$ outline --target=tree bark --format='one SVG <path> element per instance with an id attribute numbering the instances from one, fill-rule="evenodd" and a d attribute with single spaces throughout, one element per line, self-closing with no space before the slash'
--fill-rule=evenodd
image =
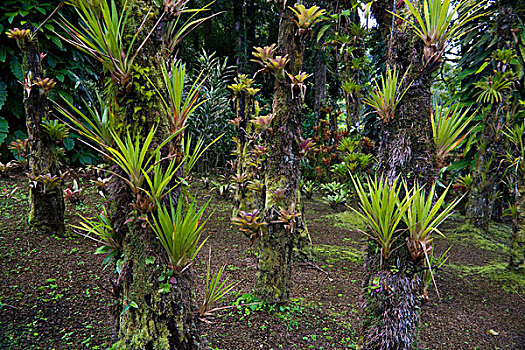
<path id="1" fill-rule="evenodd" d="M 383 40 L 387 43 L 388 50 L 386 59 L 391 68 L 395 67 L 401 78 L 409 70 L 401 88 L 405 89 L 411 81 L 413 83 L 399 104 L 394 119 L 387 123 L 381 121 L 381 133 L 379 153 L 379 171 L 390 183 L 400 176 L 408 182 L 409 189 L 417 180 L 421 184 L 431 184 L 437 176 L 435 153 L 430 122 L 431 86 L 430 74 L 422 63 L 423 43 L 409 30 L 402 30 L 392 26 L 392 17 L 387 11 L 392 11 L 392 2 L 385 0 L 374 2 L 373 12 L 379 25 Z M 378 350 L 397 349 L 402 350 L 415 349 L 418 335 L 422 289 L 423 284 L 420 276 L 416 272 L 422 261 L 413 261 L 405 243 L 409 233 L 404 231 L 397 240 L 399 247 L 386 262 L 381 256 L 374 241 L 369 241 L 368 257 L 365 263 L 366 275 L 364 285 L 363 320 L 359 340 L 363 350 Z"/>
<path id="2" fill-rule="evenodd" d="M 127 218 L 143 215 L 155 215 L 155 212 L 137 212 L 137 206 L 141 200 L 147 200 L 146 196 L 141 197 L 133 194 L 123 181 L 113 178 L 108 189 L 111 202 L 112 223 L 117 233 L 123 239 L 121 253 L 122 269 L 113 284 L 116 301 L 112 309 L 115 320 L 116 349 L 151 349 L 190 350 L 199 349 L 203 343 L 198 325 L 196 304 L 191 269 L 173 274 L 172 278 L 168 277 L 170 287 L 168 292 L 163 292 L 159 276 L 168 271 L 168 259 L 165 251 L 150 228 L 136 219 L 129 224 Z M 119 89 L 116 98 L 119 107 L 116 116 L 123 132 L 128 128 L 140 138 L 145 138 L 153 126 L 158 125 L 154 143 L 158 144 L 170 135 L 168 115 L 162 106 L 160 99 L 149 82 L 149 79 L 159 88 L 164 86 L 159 65 L 165 64 L 166 51 L 161 42 L 149 38 L 136 60 L 130 90 Z M 146 0 L 137 0 L 133 3 L 128 32 L 136 33 L 151 4 Z M 143 41 L 161 14 L 157 11 L 156 15 L 148 17 L 136 42 L 138 46 Z M 175 204 L 179 200 L 180 190 L 174 190 L 170 195 Z M 172 151 L 180 152 L 180 144 L 172 144 Z M 162 152 L 163 156 L 168 156 L 168 145 Z M 131 211 L 133 203 L 135 207 L 135 213 Z M 134 303 L 138 307 L 128 307 Z"/>
<path id="3" fill-rule="evenodd" d="M 293 95 L 290 86 L 287 80 L 277 78 L 275 84 L 275 90 L 273 104 L 273 112 L 272 131 L 268 137 L 269 150 L 268 154 L 267 169 L 265 176 L 266 194 L 264 214 L 264 221 L 268 223 L 267 230 L 260 239 L 257 251 L 257 267 L 255 290 L 258 297 L 270 303 L 281 303 L 287 301 L 289 294 L 289 287 L 294 251 L 294 241 L 296 246 L 296 254 L 308 255 L 310 249 L 303 249 L 310 246 L 308 232 L 303 217 L 299 216 L 294 219 L 291 230 L 286 228 L 286 223 L 279 222 L 279 211 L 290 209 L 296 213 L 303 213 L 299 186 L 300 170 L 300 156 L 299 143 L 301 127 L 301 109 L 302 99 L 298 90 Z M 302 68 L 304 48 L 296 34 L 296 27 L 292 20 L 292 12 L 280 4 L 281 12 L 278 45 L 281 55 L 287 55 L 290 60 L 287 71 L 294 75 L 299 73 Z M 284 190 L 285 194 L 282 200 L 276 200 L 274 191 Z M 294 6 L 295 1 L 288 1 L 287 6 Z"/>
<path id="4" fill-rule="evenodd" d="M 502 93 L 502 102 L 492 105 L 484 111 L 483 120 L 484 127 L 478 151 L 478 158 L 472 176 L 473 181 L 468 205 L 467 216 L 469 224 L 487 234 L 491 219 L 501 217 L 503 205 L 502 193 L 505 189 L 502 181 L 505 169 L 500 165 L 505 152 L 504 136 L 501 131 L 499 125 L 504 125 L 510 106 L 510 91 L 505 89 Z M 512 2 L 501 0 L 498 3 L 498 12 L 495 19 L 496 25 L 496 35 L 498 39 L 498 49 L 510 49 L 513 45 L 512 25 L 518 20 L 512 7 Z"/>
<path id="5" fill-rule="evenodd" d="M 409 253 L 404 245 L 390 256 L 388 260 L 384 260 L 377 251 L 376 242 L 369 242 L 366 264 L 367 274 L 364 282 L 363 317 L 359 339 L 360 349 L 367 350 L 416 349 L 420 316 L 422 281 L 415 273 L 416 264 L 413 263 Z M 398 239 L 399 244 L 404 243 L 404 236 Z"/>
<path id="6" fill-rule="evenodd" d="M 314 105 L 315 121 L 315 125 L 319 125 L 321 117 L 320 109 L 325 106 L 326 102 L 326 77 L 327 69 L 323 50 L 320 46 L 320 48 L 316 50 L 315 59 L 315 69 L 314 73 L 315 85 L 315 98 Z"/>
<path id="7" fill-rule="evenodd" d="M 34 176 L 42 176 L 46 175 L 60 177 L 60 172 L 56 145 L 49 137 L 42 127 L 42 123 L 49 115 L 49 109 L 47 97 L 43 94 L 41 89 L 33 83 L 36 78 L 45 79 L 36 32 L 31 41 L 27 35 L 22 41 L 21 47 L 23 56 L 23 67 L 26 78 L 25 85 L 28 96 L 24 97 L 29 152 L 28 159 L 30 173 Z M 60 178 L 57 186 L 52 190 L 45 190 L 44 184 L 39 181 L 30 187 L 30 202 L 29 225 L 51 233 L 61 233 L 65 231 L 64 218 L 65 206 Z M 24 28 L 32 31 L 36 29 L 31 25 L 24 25 Z"/>
<path id="8" fill-rule="evenodd" d="M 195 302 L 195 297 L 193 293 L 193 280 L 189 269 L 172 277 L 167 277 L 170 288 L 168 293 L 160 292 L 161 287 L 159 281 L 162 272 L 166 272 L 164 253 L 163 249 L 151 230 L 145 229 L 138 224 L 132 224 L 123 244 L 123 254 L 125 258 L 125 264 L 121 273 L 120 297 L 122 309 L 118 324 L 118 341 L 115 345 L 117 349 L 168 349 L 172 350 L 187 349 L 199 349 L 202 343 L 196 317 Z M 156 262 L 152 264 L 145 263 L 148 258 L 156 258 Z M 136 303 L 137 307 L 123 308 L 133 302 Z"/>
<path id="9" fill-rule="evenodd" d="M 247 59 L 245 49 L 246 44 L 245 41 L 244 9 L 244 0 L 234 0 L 233 3 L 234 27 L 235 33 L 235 37 L 236 47 L 235 45 L 237 73 L 241 73 L 246 72 L 246 67 Z"/>
<path id="10" fill-rule="evenodd" d="M 250 121 L 254 115 L 254 107 L 255 99 L 244 89 L 235 97 L 236 109 L 236 116 L 240 119 L 240 123 L 237 129 L 237 135 L 236 150 L 237 156 L 236 167 L 234 170 L 238 180 L 245 176 L 245 181 L 238 182 L 235 190 L 234 201 L 234 207 L 232 217 L 236 217 L 240 211 L 250 211 L 254 209 L 261 209 L 263 203 L 262 194 L 248 188 L 248 182 L 253 181 L 261 181 L 262 173 L 262 169 L 257 170 L 249 163 L 254 163 L 253 154 L 250 153 L 253 142 L 249 139 L 252 129 Z"/>
<path id="11" fill-rule="evenodd" d="M 509 268 L 513 270 L 518 270 L 525 271 L 525 204 L 525 174 L 521 173 L 520 175 L 518 172 L 516 188 L 516 200 L 515 200 L 517 212 L 513 222 L 513 235 L 511 243 L 511 250 Z"/>

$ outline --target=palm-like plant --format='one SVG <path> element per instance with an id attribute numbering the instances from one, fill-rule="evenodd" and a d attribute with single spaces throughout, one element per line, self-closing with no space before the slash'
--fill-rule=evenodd
<path id="1" fill-rule="evenodd" d="M 289 7 L 292 12 L 294 13 L 296 18 L 292 20 L 297 26 L 301 35 L 305 33 L 311 33 L 311 27 L 322 20 L 322 16 L 326 13 L 327 10 L 321 9 L 317 6 L 313 6 L 308 9 L 302 4 L 295 4 L 294 8 Z"/>
<path id="2" fill-rule="evenodd" d="M 398 178 L 389 185 L 387 179 L 382 177 L 373 179 L 367 178 L 368 190 L 365 190 L 360 180 L 351 176 L 352 181 L 359 199 L 360 207 L 359 211 L 352 208 L 366 223 L 372 234 L 365 233 L 378 243 L 382 254 L 385 259 L 388 259 L 394 249 L 393 245 L 397 238 L 398 226 L 406 212 L 410 203 L 410 196 L 400 199 L 399 195 L 401 188 Z"/>
<path id="3" fill-rule="evenodd" d="M 159 91 L 159 94 L 167 111 L 171 114 L 170 122 L 171 126 L 171 132 L 174 133 L 185 127 L 186 122 L 191 115 L 199 106 L 203 104 L 206 100 L 197 103 L 201 87 L 205 80 L 201 78 L 202 72 L 196 79 L 188 91 L 185 94 L 186 66 L 179 61 L 171 63 L 170 72 L 165 65 L 161 65 L 162 74 L 165 87 L 168 94 L 168 101 L 165 100 Z"/>
<path id="4" fill-rule="evenodd" d="M 300 91 L 301 97 L 304 101 L 304 99 L 306 92 L 306 86 L 305 82 L 307 78 L 308 78 L 313 75 L 312 74 L 308 74 L 304 72 L 300 72 L 299 74 L 295 75 L 289 74 L 291 73 L 286 73 L 290 79 L 291 80 L 291 84 L 292 98 L 294 98 L 294 93 L 293 95 L 294 87 L 298 87 Z"/>
<path id="5" fill-rule="evenodd" d="M 58 112 L 66 118 L 66 123 L 71 123 L 70 128 L 71 127 L 81 135 L 86 137 L 95 143 L 100 145 L 113 146 L 114 142 L 111 130 L 114 126 L 111 108 L 109 102 L 97 94 L 97 99 L 99 108 L 95 108 L 91 103 L 84 101 L 84 105 L 88 112 L 88 114 L 83 113 L 80 109 L 63 97 L 63 100 L 75 114 L 74 115 L 67 109 L 53 101 Z"/>
<path id="6" fill-rule="evenodd" d="M 261 234 L 262 227 L 267 224 L 262 221 L 260 210 L 255 209 L 250 212 L 240 211 L 237 217 L 232 218 L 232 223 L 238 226 L 240 231 L 241 231 L 253 242 L 254 239 L 262 235 Z"/>
<path id="7" fill-rule="evenodd" d="M 508 90 L 512 88 L 512 84 L 515 79 L 514 73 L 507 72 L 505 73 L 499 73 L 492 76 L 488 76 L 483 80 L 479 82 L 474 83 L 475 87 L 480 90 L 476 92 L 475 96 L 477 96 L 477 102 L 487 103 L 491 104 L 498 103 L 502 101 L 503 97 L 501 92 L 504 90 Z"/>
<path id="8" fill-rule="evenodd" d="M 192 138 L 190 137 L 184 138 L 182 141 L 182 150 L 185 157 L 184 166 L 184 173 L 189 175 L 193 168 L 204 153 L 214 144 L 220 139 L 221 139 L 224 134 L 221 134 L 208 144 L 206 146 L 204 138 L 199 138 L 195 144 L 196 145 L 192 145 Z"/>
<path id="9" fill-rule="evenodd" d="M 177 45 L 181 42 L 183 38 L 197 28 L 204 22 L 220 14 L 221 12 L 213 14 L 204 18 L 193 19 L 196 15 L 202 12 L 209 11 L 209 7 L 215 2 L 212 1 L 202 8 L 194 9 L 190 9 L 186 7 L 187 1 L 179 1 L 177 5 L 174 9 L 168 12 L 172 13 L 176 19 L 168 21 L 163 34 L 163 38 L 169 54 L 173 53 Z M 181 19 L 183 13 L 192 13 L 182 24 Z M 167 1 L 155 0 L 161 3 L 164 2 L 165 11 L 166 13 L 166 5 Z"/>
<path id="10" fill-rule="evenodd" d="M 183 203 L 186 199 L 181 196 L 176 206 L 170 201 L 169 209 L 162 203 L 157 210 L 157 215 L 153 215 L 149 223 L 167 253 L 171 267 L 176 273 L 180 273 L 191 264 L 208 238 L 199 243 L 204 223 L 200 222 L 204 212 L 208 206 L 209 202 L 199 209 L 195 200 L 185 208 L 183 214 Z"/>
<path id="11" fill-rule="evenodd" d="M 516 150 L 515 152 L 507 151 L 506 158 L 509 163 L 509 168 L 514 168 L 516 173 L 519 176 L 523 176 L 525 173 L 525 143 L 524 139 L 525 131 L 525 126 L 522 122 L 522 124 L 517 124 L 512 128 L 508 128 L 503 132 Z"/>
<path id="12" fill-rule="evenodd" d="M 342 83 L 342 89 L 347 93 L 351 95 L 359 95 L 362 89 L 362 86 L 352 78 L 350 77 Z"/>
<path id="13" fill-rule="evenodd" d="M 217 311 L 219 308 L 212 308 L 213 304 L 226 296 L 238 283 L 233 283 L 227 284 L 228 278 L 221 282 L 223 273 L 224 273 L 225 265 L 224 265 L 217 271 L 218 272 L 211 277 L 211 248 L 210 250 L 209 257 L 207 266 L 206 281 L 206 291 L 203 302 L 199 310 L 199 316 L 203 318 L 211 316 L 213 311 Z"/>
<path id="14" fill-rule="evenodd" d="M 93 240 L 102 245 L 97 251 L 97 253 L 105 253 L 111 251 L 115 251 L 121 249 L 121 239 L 116 235 L 111 222 L 110 217 L 104 207 L 103 211 L 97 214 L 96 218 L 87 218 L 80 215 L 82 221 L 77 225 L 72 225 L 70 226 L 80 231 L 79 234 Z"/>
<path id="15" fill-rule="evenodd" d="M 67 126 L 63 123 L 61 123 L 57 120 L 47 120 L 43 121 L 43 128 L 53 142 L 57 142 L 69 136 L 69 130 Z"/>
<path id="16" fill-rule="evenodd" d="M 450 187 L 446 188 L 440 197 L 434 201 L 435 197 L 435 182 L 431 187 L 427 195 L 421 186 L 416 182 L 410 193 L 411 199 L 407 210 L 403 214 L 403 219 L 408 228 L 409 234 L 407 241 L 407 247 L 412 257 L 416 262 L 425 257 L 425 261 L 433 280 L 432 267 L 429 256 L 432 254 L 432 243 L 433 239 L 432 234 L 434 232 L 444 237 L 444 236 L 438 228 L 448 217 L 454 208 L 463 197 L 457 198 L 451 203 L 447 205 L 442 209 L 447 194 Z M 435 287 L 437 292 L 437 286 L 434 280 Z M 404 189 L 409 193 L 408 188 Z"/>
<path id="17" fill-rule="evenodd" d="M 428 266 L 432 266 L 437 269 L 441 268 L 447 261 L 449 257 L 448 253 L 453 246 L 451 246 L 442 254 L 438 258 L 434 254 L 434 248 L 431 249 L 429 256 Z M 434 276 L 432 271 L 433 270 L 429 269 L 423 272 L 423 278 L 424 283 L 423 292 L 423 297 L 425 301 L 428 301 L 429 299 L 427 291 L 430 284 L 434 282 Z"/>
<path id="18" fill-rule="evenodd" d="M 455 5 L 449 0 L 425 0 L 421 8 L 410 0 L 404 0 L 409 11 L 416 21 L 411 20 L 407 17 L 402 17 L 394 13 L 394 15 L 405 21 L 412 27 L 416 34 L 425 44 L 424 53 L 424 57 L 426 64 L 433 62 L 440 62 L 448 43 L 459 38 L 466 33 L 465 24 L 482 15 L 481 11 L 486 4 L 485 0 L 474 2 L 474 6 L 470 0 L 462 0 Z"/>
<path id="19" fill-rule="evenodd" d="M 131 78 L 131 68 L 134 60 L 140 51 L 144 43 L 151 36 L 152 30 L 140 46 L 134 51 L 134 43 L 145 21 L 131 39 L 128 46 L 124 44 L 126 28 L 131 1 L 125 1 L 123 9 L 118 10 L 115 0 L 98 0 L 97 4 L 84 0 L 73 1 L 78 16 L 83 25 L 80 29 L 63 17 L 59 24 L 69 35 L 69 39 L 58 34 L 62 39 L 95 58 L 103 64 L 104 69 L 110 72 L 113 82 L 125 87 Z"/>
<path id="20" fill-rule="evenodd" d="M 145 180 L 150 190 L 144 190 L 153 203 L 158 205 L 164 197 L 179 185 L 180 185 L 182 181 L 178 180 L 172 185 L 172 181 L 176 176 L 180 168 L 184 163 L 184 161 L 178 162 L 174 157 L 164 160 L 168 162 L 167 166 L 163 167 L 163 159 L 161 159 L 160 153 L 157 153 L 155 157 L 155 162 L 149 174 L 144 168 L 142 172 Z M 168 190 L 168 186 L 171 186 Z"/>
<path id="21" fill-rule="evenodd" d="M 397 106 L 412 84 L 411 82 L 404 90 L 401 90 L 401 86 L 405 80 L 408 69 L 403 77 L 399 81 L 399 75 L 395 68 L 392 70 L 387 66 L 386 75 L 381 76 L 381 84 L 378 84 L 375 80 L 376 90 L 372 93 L 370 97 L 364 99 L 363 101 L 374 109 L 381 119 L 386 123 L 390 122 L 394 117 Z"/>
<path id="22" fill-rule="evenodd" d="M 161 148 L 184 130 L 182 129 L 171 135 L 161 143 L 151 153 L 149 149 L 156 132 L 156 127 L 153 127 L 144 140 L 137 136 L 133 136 L 128 132 L 124 140 L 115 132 L 111 129 L 111 133 L 116 146 L 113 147 L 102 145 L 104 149 L 99 151 L 104 155 L 110 159 L 114 163 L 124 172 L 127 177 L 121 177 L 130 187 L 135 194 L 138 194 L 142 187 L 144 180 L 144 174 L 148 174 L 153 170 L 156 165 L 151 163 L 156 154 L 160 153 Z"/>
<path id="23" fill-rule="evenodd" d="M 163 197 L 167 195 L 174 189 L 183 183 L 185 180 L 176 176 L 180 173 L 189 174 L 198 160 L 209 147 L 220 139 L 224 135 L 221 135 L 204 147 L 204 140 L 200 138 L 192 149 L 191 137 L 182 140 L 183 158 L 171 156 L 161 160 L 160 153 L 156 153 L 154 165 L 141 170 L 150 190 L 144 190 L 153 203 L 158 205 Z M 182 166 L 184 171 L 178 172 Z M 167 167 L 162 165 L 167 161 Z M 173 181 L 176 177 L 178 180 Z"/>
<path id="24" fill-rule="evenodd" d="M 436 154 L 438 166 L 442 167 L 448 155 L 460 145 L 473 128 L 469 129 L 468 131 L 464 132 L 475 117 L 475 112 L 468 116 L 470 109 L 462 110 L 458 105 L 448 106 L 439 106 L 434 102 L 434 107 L 431 113 L 431 121 L 434 143 L 436 147 Z"/>
<path id="25" fill-rule="evenodd" d="M 273 59 L 274 55 L 276 51 L 276 44 L 272 44 L 271 46 L 267 46 L 262 48 L 260 47 L 255 47 L 254 49 L 255 51 L 251 54 L 256 58 L 249 61 L 259 64 L 264 67 L 267 67 L 268 60 Z M 254 79 L 250 79 L 245 75 L 239 75 L 239 77 L 235 79 L 235 83 L 236 82 L 238 86 L 244 87 L 248 87 L 252 85 Z"/>

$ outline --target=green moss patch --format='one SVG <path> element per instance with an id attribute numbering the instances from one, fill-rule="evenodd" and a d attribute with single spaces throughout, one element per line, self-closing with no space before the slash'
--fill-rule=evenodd
<path id="1" fill-rule="evenodd" d="M 364 255 L 364 252 L 359 250 L 354 247 L 348 246 L 338 246 L 318 244 L 313 246 L 313 250 L 315 255 L 320 258 L 326 260 L 328 264 L 334 264 L 338 262 L 344 261 L 348 261 L 354 263 L 362 263 Z"/>
<path id="2" fill-rule="evenodd" d="M 496 261 L 491 261 L 489 264 L 481 266 L 462 265 L 446 264 L 446 267 L 455 271 L 460 277 L 465 278 L 471 277 L 478 278 L 489 279 L 495 282 L 503 288 L 507 292 L 522 294 L 525 292 L 525 278 L 523 278 L 523 274 L 519 272 L 515 272 L 508 269 L 508 263 Z"/>
<path id="3" fill-rule="evenodd" d="M 449 240 L 462 243 L 466 245 L 471 245 L 483 250 L 499 253 L 505 256 L 509 256 L 509 242 L 511 241 L 512 229 L 510 226 L 502 224 L 493 224 L 490 226 L 489 233 L 484 233 L 480 230 L 473 227 L 467 224 L 463 224 L 455 229 L 445 233 L 446 236 Z"/>
<path id="4" fill-rule="evenodd" d="M 340 213 L 332 214 L 325 216 L 333 222 L 334 227 L 343 229 L 352 230 L 361 230 L 365 231 L 366 227 L 365 223 L 361 217 L 353 211 L 349 210 Z"/>

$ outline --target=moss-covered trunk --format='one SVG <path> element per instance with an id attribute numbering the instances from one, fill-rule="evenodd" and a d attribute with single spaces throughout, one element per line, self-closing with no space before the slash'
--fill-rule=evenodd
<path id="1" fill-rule="evenodd" d="M 148 225 L 137 217 L 148 215 L 155 215 L 153 206 L 148 209 L 148 198 L 144 195 L 133 194 L 123 181 L 114 178 L 108 188 L 111 203 L 112 223 L 117 233 L 122 239 L 122 248 L 121 252 L 122 268 L 114 284 L 115 303 L 112 311 L 115 318 L 116 349 L 153 349 L 188 350 L 199 349 L 202 343 L 198 326 L 196 305 L 190 267 L 181 273 L 170 273 L 166 252 Z M 121 127 L 120 131 L 130 130 L 140 138 L 144 139 L 153 126 L 157 124 L 157 131 L 153 143 L 158 144 L 170 135 L 169 116 L 150 81 L 161 91 L 164 85 L 159 65 L 166 64 L 163 59 L 168 55 L 161 42 L 151 37 L 143 47 L 132 68 L 133 77 L 128 87 L 120 87 L 116 95 L 116 101 L 119 106 L 116 125 Z M 151 5 L 149 1 L 135 0 L 131 9 L 133 16 L 128 28 L 129 33 L 135 33 Z M 149 15 L 137 40 L 136 46 L 142 42 L 157 20 L 161 11 Z M 181 152 L 180 144 L 172 144 L 161 152 L 164 157 L 170 152 Z M 180 191 L 176 190 L 170 194 L 176 204 Z M 130 224 L 128 218 L 136 218 Z M 162 274 L 165 278 L 161 281 Z"/>
<path id="2" fill-rule="evenodd" d="M 498 161 L 501 156 L 504 149 L 504 143 L 503 134 L 494 130 L 493 126 L 496 125 L 498 118 L 497 108 L 492 108 L 484 113 L 484 129 L 481 138 L 483 140 L 478 149 L 476 165 L 472 173 L 472 184 L 469 196 L 468 208 L 466 212 L 468 221 L 470 225 L 487 233 L 494 210 L 496 201 L 502 186 L 503 170 Z"/>
<path id="3" fill-rule="evenodd" d="M 412 84 L 398 106 L 394 118 L 387 123 L 381 122 L 381 133 L 379 149 L 379 170 L 391 181 L 400 176 L 404 176 L 410 184 L 417 180 L 422 184 L 435 182 L 438 171 L 435 159 L 435 149 L 430 121 L 431 109 L 431 83 L 430 74 L 423 65 L 421 55 L 422 45 L 417 37 L 408 31 L 402 31 L 395 29 L 392 39 L 388 60 L 391 67 L 395 67 L 399 73 L 400 79 L 409 70 L 401 87 L 403 91 L 411 82 Z"/>
<path id="4" fill-rule="evenodd" d="M 116 349 L 161 349 L 180 350 L 199 349 L 202 342 L 200 338 L 195 309 L 195 299 L 193 293 L 193 283 L 190 269 L 172 276 L 167 275 L 166 260 L 163 253 L 163 249 L 151 230 L 145 229 L 138 224 L 132 224 L 123 244 L 123 253 L 125 260 L 120 277 L 120 307 L 121 311 L 118 321 L 118 341 L 116 345 Z M 161 283 L 161 275 L 165 276 Z"/>
<path id="5" fill-rule="evenodd" d="M 421 184 L 431 184 L 436 178 L 435 150 L 430 123 L 431 96 L 430 87 L 430 73 L 422 62 L 423 45 L 412 32 L 392 25 L 392 17 L 385 10 L 392 11 L 392 1 L 378 1 L 373 8 L 374 14 L 379 23 L 383 39 L 388 45 L 387 60 L 391 67 L 395 67 L 401 77 L 409 70 L 401 88 L 405 89 L 411 81 L 413 83 L 399 104 L 393 119 L 387 123 L 381 121 L 381 134 L 379 152 L 379 170 L 390 182 L 400 176 L 408 182 L 409 188 L 416 180 Z M 398 249 L 385 261 L 382 257 L 376 243 L 370 240 L 366 264 L 366 276 L 364 284 L 363 322 L 360 335 L 360 342 L 364 350 L 378 350 L 397 349 L 402 350 L 415 349 L 418 336 L 422 287 L 421 276 L 414 272 L 419 269 L 421 261 L 413 261 L 405 243 L 408 232 L 403 230 L 395 245 Z M 388 28 L 393 28 L 392 34 Z"/>
<path id="6" fill-rule="evenodd" d="M 244 89 L 236 95 L 236 115 L 240 122 L 237 128 L 236 152 L 237 158 L 234 169 L 236 185 L 234 197 L 234 205 L 232 217 L 236 217 L 240 211 L 250 211 L 254 209 L 261 209 L 262 204 L 262 193 L 252 190 L 249 185 L 255 181 L 260 181 L 260 178 L 262 169 L 255 169 L 254 165 L 256 161 L 253 154 L 253 140 L 250 140 L 250 135 L 252 131 L 252 126 L 250 121 L 254 115 L 255 100 L 253 95 L 250 94 Z"/>
<path id="7" fill-rule="evenodd" d="M 326 96 L 327 68 L 325 60 L 325 56 L 322 48 L 316 49 L 315 58 L 315 66 L 314 77 L 315 81 L 314 94 L 314 103 L 315 125 L 319 125 L 321 116 L 321 108 L 325 106 L 326 102 Z"/>
<path id="8" fill-rule="evenodd" d="M 311 252 L 309 235 L 302 215 L 303 209 L 301 200 L 299 183 L 300 175 L 300 153 L 299 144 L 301 128 L 301 108 L 302 100 L 301 95 L 297 88 L 293 95 L 287 78 L 276 78 L 273 106 L 272 132 L 269 133 L 267 142 L 269 146 L 265 183 L 266 189 L 264 215 L 264 221 L 268 223 L 267 230 L 261 237 L 257 250 L 257 268 L 255 290 L 259 297 L 268 302 L 285 302 L 288 298 L 292 259 L 296 246 L 296 254 L 300 257 L 308 259 Z M 300 37 L 296 35 L 296 27 L 292 20 L 292 13 L 289 9 L 282 7 L 278 44 L 281 56 L 287 55 L 290 60 L 287 70 L 290 74 L 297 75 L 302 68 L 304 49 L 300 42 Z M 288 221 L 283 219 L 282 211 L 289 211 L 294 217 Z M 293 6 L 296 1 L 289 1 L 286 6 Z M 284 196 L 275 195 L 284 190 Z"/>
<path id="9" fill-rule="evenodd" d="M 38 78 L 42 79 L 46 78 L 43 71 L 37 36 L 36 32 L 32 37 L 29 35 L 20 41 L 20 46 L 22 50 L 24 75 L 26 76 L 24 102 L 28 140 L 28 155 L 29 171 L 31 175 L 41 179 L 37 181 L 32 181 L 30 188 L 30 203 L 29 224 L 50 233 L 61 233 L 65 230 L 64 219 L 64 213 L 65 207 L 62 189 L 60 182 L 60 172 L 56 144 L 43 129 L 42 122 L 49 117 L 49 107 L 45 87 L 39 86 L 35 83 Z M 52 189 L 44 183 L 54 177 L 58 177 L 56 185 Z M 24 28 L 34 31 L 35 27 L 25 24 Z"/>
<path id="10" fill-rule="evenodd" d="M 517 211 L 513 221 L 513 235 L 511 245 L 509 268 L 511 269 L 525 271 L 525 174 L 522 173 L 518 175 L 516 190 L 516 207 Z"/>
<path id="11" fill-rule="evenodd" d="M 467 214 L 469 224 L 487 233 L 491 219 L 501 219 L 504 206 L 503 192 L 506 188 L 503 182 L 505 169 L 501 165 L 505 152 L 504 136 L 501 127 L 510 113 L 511 107 L 511 90 L 503 90 L 501 94 L 501 101 L 490 105 L 483 112 L 483 131 L 479 144 L 477 161 L 472 176 L 472 188 L 470 192 Z M 511 49 L 515 46 L 512 29 L 518 21 L 514 10 L 515 2 L 507 0 L 499 0 L 497 16 L 495 18 L 496 27 L 495 32 L 498 42 L 497 49 Z M 499 64 L 497 74 L 501 74 L 510 67 L 506 64 Z"/>

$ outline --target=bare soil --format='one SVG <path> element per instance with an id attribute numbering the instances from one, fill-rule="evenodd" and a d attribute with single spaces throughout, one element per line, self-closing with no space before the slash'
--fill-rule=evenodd
<path id="1" fill-rule="evenodd" d="M 232 282 L 240 282 L 220 306 L 241 305 L 220 310 L 201 327 L 210 348 L 226 350 L 285 349 L 355 349 L 359 324 L 360 296 L 362 290 L 364 238 L 356 229 L 361 224 L 348 219 L 354 216 L 334 211 L 319 199 L 308 201 L 305 215 L 312 238 L 316 255 L 316 263 L 298 263 L 294 266 L 291 289 L 291 301 L 286 305 L 260 307 L 251 293 L 255 272 L 255 257 L 247 239 L 230 225 L 231 201 L 215 198 L 212 202 L 213 215 L 206 225 L 210 237 L 194 267 L 196 291 L 200 297 L 203 293 L 208 248 L 212 248 L 212 263 L 215 268 L 226 265 L 225 273 Z M 0 307 L 0 349 L 104 349 L 110 346 L 112 332 L 108 310 L 111 299 L 109 280 L 113 273 L 110 267 L 103 269 L 104 256 L 92 254 L 98 246 L 95 242 L 74 234 L 67 237 L 45 234 L 29 228 L 27 224 L 28 194 L 27 182 L 23 179 L 0 179 L 0 186 Z M 443 251 L 451 245 L 450 258 L 437 277 L 441 300 L 430 290 L 431 302 L 423 304 L 420 348 L 432 350 L 481 349 L 525 349 L 525 308 L 523 276 L 505 271 L 507 258 L 505 247 L 510 240 L 508 228 L 498 230 L 494 237 L 486 237 L 482 245 L 466 236 L 452 233 L 463 221 L 456 216 L 444 231 L 448 239 L 436 239 L 436 251 Z M 103 203 L 85 179 L 87 189 L 84 203 L 67 206 L 67 221 L 74 224 L 78 214 L 93 215 Z M 198 189 L 202 199 L 209 195 L 208 190 Z M 5 197 L 14 187 L 19 187 L 11 197 Z"/>

